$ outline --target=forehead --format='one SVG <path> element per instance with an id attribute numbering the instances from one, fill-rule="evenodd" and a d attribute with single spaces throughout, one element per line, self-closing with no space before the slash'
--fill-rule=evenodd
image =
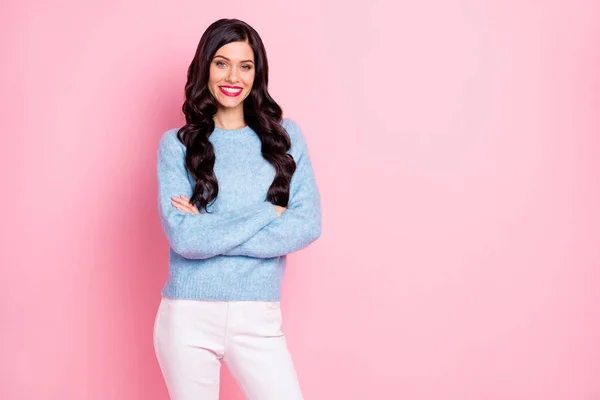
<path id="1" fill-rule="evenodd" d="M 226 57 L 232 61 L 245 60 L 254 60 L 253 50 L 247 42 L 231 42 L 219 48 L 215 53 L 215 57 L 219 55 Z"/>

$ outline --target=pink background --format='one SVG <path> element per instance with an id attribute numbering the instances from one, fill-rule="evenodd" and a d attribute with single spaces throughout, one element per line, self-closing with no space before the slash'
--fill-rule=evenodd
<path id="1" fill-rule="evenodd" d="M 190 1 L 32 1 L 3 1 L 0 19 L 2 59 L 1 67 L 0 169 L 2 188 L 0 325 L 0 399 L 167 400 L 167 394 L 152 347 L 152 327 L 167 269 L 168 245 L 157 217 L 156 148 L 161 132 L 184 123 L 180 111 L 187 68 L 203 30 L 218 17 L 238 17 L 252 24 L 264 39 L 270 62 L 271 93 L 306 134 L 323 200 L 323 235 L 313 246 L 289 256 L 283 303 L 284 326 L 307 399 L 513 400 L 600 400 L 600 115 L 600 4 L 596 1 L 443 1 L 400 2 L 392 1 Z M 222 399 L 243 399 L 238 387 L 224 369 Z"/>

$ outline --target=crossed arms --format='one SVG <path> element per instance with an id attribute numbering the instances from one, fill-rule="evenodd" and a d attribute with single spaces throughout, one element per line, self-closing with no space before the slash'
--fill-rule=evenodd
<path id="1" fill-rule="evenodd" d="M 157 154 L 158 202 L 161 225 L 173 250 L 185 258 L 196 259 L 204 259 L 220 255 L 230 256 L 239 255 L 260 258 L 276 257 L 300 250 L 321 236 L 321 211 L 320 196 L 306 143 L 300 130 L 293 120 L 284 119 L 283 124 L 292 139 L 292 148 L 297 166 L 290 183 L 290 196 L 287 209 L 278 217 L 274 205 L 267 200 L 244 209 L 226 213 L 196 214 L 182 213 L 171 204 L 171 196 L 181 194 L 192 195 L 185 167 L 185 146 L 176 138 L 176 129 L 165 132 L 160 141 Z"/>

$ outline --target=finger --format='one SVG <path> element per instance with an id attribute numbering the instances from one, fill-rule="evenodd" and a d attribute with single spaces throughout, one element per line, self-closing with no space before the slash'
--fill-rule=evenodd
<path id="1" fill-rule="evenodd" d="M 177 203 L 174 201 L 172 201 L 172 205 L 179 210 L 183 212 L 189 212 L 189 211 L 186 206 L 179 203 Z"/>
<path id="2" fill-rule="evenodd" d="M 185 204 L 185 201 L 179 197 L 173 196 L 171 199 L 176 202 L 180 204 Z"/>
<path id="3" fill-rule="evenodd" d="M 183 208 L 179 204 L 174 201 L 176 200 L 171 200 L 171 205 L 180 211 L 184 211 L 180 208 Z"/>
<path id="4" fill-rule="evenodd" d="M 191 203 L 189 198 L 187 196 L 181 195 L 179 196 L 172 196 L 172 200 L 176 201 L 179 206 L 184 208 L 187 212 L 188 212 L 192 214 L 200 214 L 200 213 L 198 209 L 195 205 Z"/>
<path id="5" fill-rule="evenodd" d="M 184 210 L 191 213 L 192 211 L 192 207 L 196 207 L 194 206 L 192 206 L 191 203 L 183 198 L 185 196 L 180 196 L 178 197 L 173 197 L 173 201 L 177 201 L 175 202 Z"/>
<path id="6" fill-rule="evenodd" d="M 181 195 L 180 197 L 184 200 L 184 204 L 189 207 L 190 212 L 194 214 L 199 214 L 199 211 L 195 204 L 192 204 L 190 200 L 185 196 Z"/>
<path id="7" fill-rule="evenodd" d="M 189 201 L 189 198 L 183 195 L 179 195 L 181 196 L 172 196 L 171 199 L 175 199 L 181 201 Z"/>

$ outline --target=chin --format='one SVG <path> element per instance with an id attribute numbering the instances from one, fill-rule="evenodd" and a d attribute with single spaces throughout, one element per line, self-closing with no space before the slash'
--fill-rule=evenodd
<path id="1" fill-rule="evenodd" d="M 242 105 L 243 101 L 234 101 L 236 102 L 230 101 L 218 101 L 219 105 L 224 108 L 235 108 Z"/>
<path id="2" fill-rule="evenodd" d="M 244 101 L 245 97 L 242 95 L 240 95 L 239 98 L 230 98 L 222 96 L 217 97 L 217 101 L 221 107 L 228 108 L 234 108 L 240 106 Z"/>

